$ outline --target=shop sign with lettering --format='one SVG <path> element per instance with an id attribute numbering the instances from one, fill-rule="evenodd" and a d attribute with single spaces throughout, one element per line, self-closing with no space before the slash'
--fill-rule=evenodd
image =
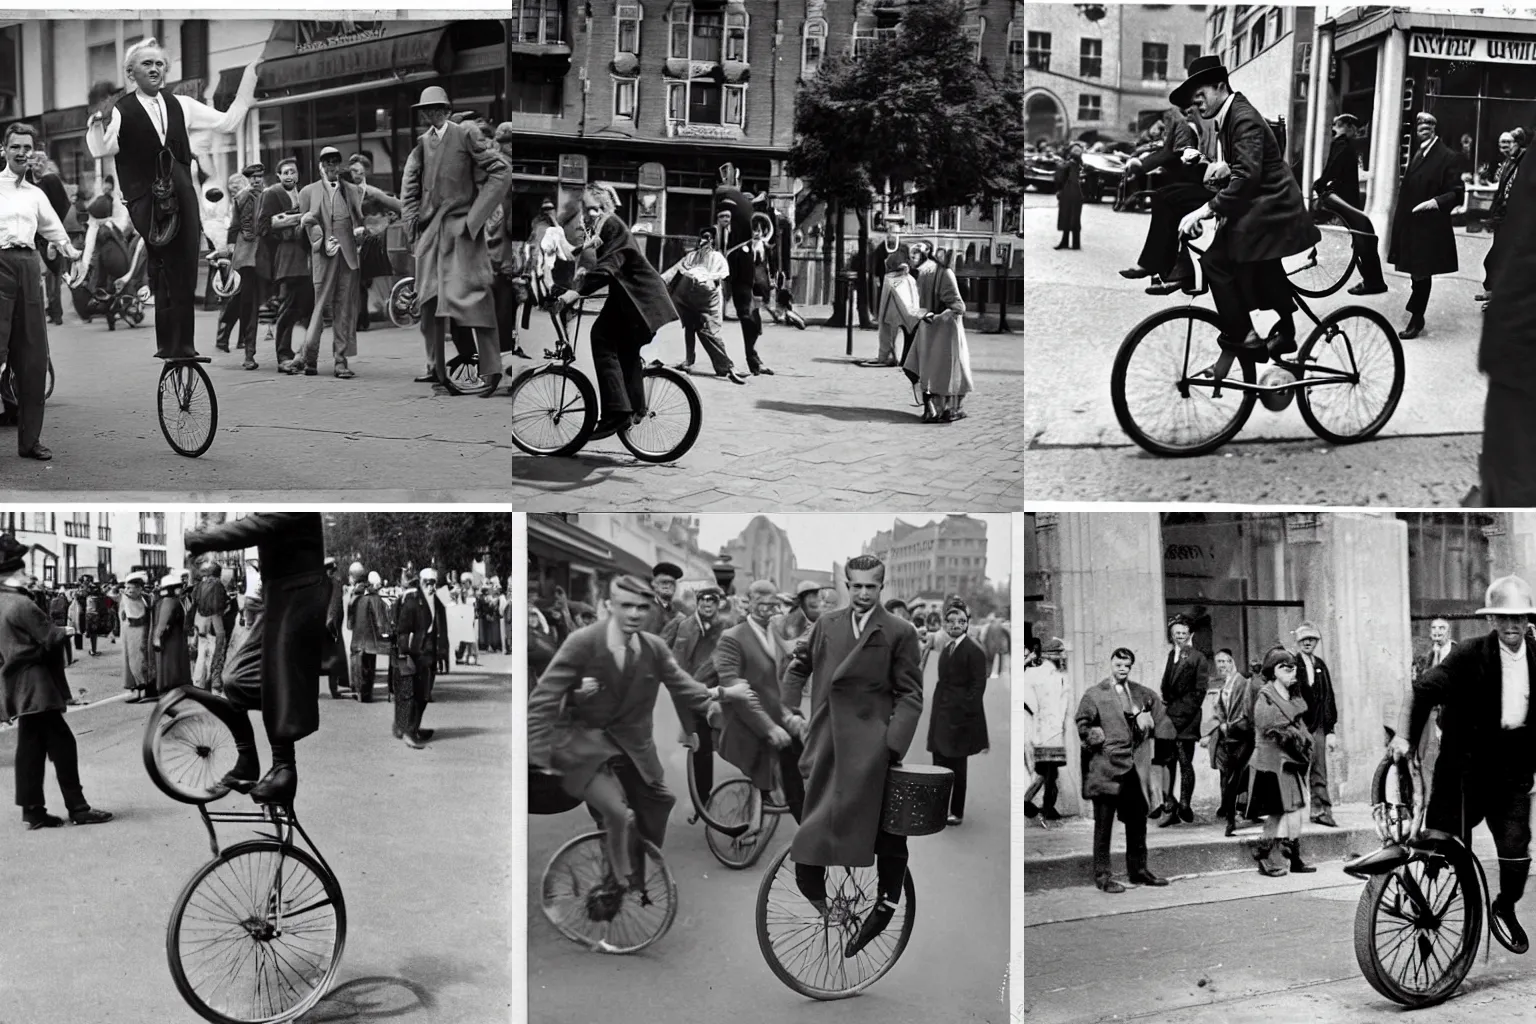
<path id="1" fill-rule="evenodd" d="M 668 135 L 681 138 L 698 138 L 718 140 L 741 140 L 743 131 L 738 127 L 723 125 L 691 124 L 682 122 L 670 121 L 668 125 Z"/>
<path id="2" fill-rule="evenodd" d="M 1469 36 L 1456 34 L 1415 32 L 1410 35 L 1409 56 L 1414 57 L 1460 61 L 1524 64 L 1536 64 L 1536 37 L 1519 39 Z"/>
<path id="3" fill-rule="evenodd" d="M 303 53 L 382 38 L 386 32 L 383 22 L 371 21 L 338 20 L 310 22 L 301 21 L 296 24 L 299 36 L 296 52 Z"/>

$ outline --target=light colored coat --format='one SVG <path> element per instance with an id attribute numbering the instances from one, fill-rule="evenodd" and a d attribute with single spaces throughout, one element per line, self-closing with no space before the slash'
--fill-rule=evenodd
<path id="1" fill-rule="evenodd" d="M 935 320 L 918 324 L 904 368 L 917 376 L 926 393 L 947 396 L 961 396 L 973 390 L 968 347 L 963 318 L 966 309 L 953 271 L 929 259 L 917 272 L 919 313 L 934 312 L 944 314 Z"/>
<path id="2" fill-rule="evenodd" d="M 1022 674 L 1022 698 L 1031 710 L 1030 724 L 1025 738 L 1036 747 L 1064 747 L 1066 743 L 1066 730 L 1072 708 L 1071 684 L 1066 674 L 1047 661 L 1025 670 Z"/>
<path id="3" fill-rule="evenodd" d="M 436 317 L 453 319 L 457 326 L 495 328 L 495 301 L 492 294 L 493 271 L 485 233 L 490 217 L 503 201 L 511 185 L 511 167 L 496 149 L 479 148 L 465 127 L 451 122 L 444 125 L 441 140 L 431 144 L 424 134 L 409 157 L 402 177 L 403 222 L 415 233 L 416 287 L 419 304 L 437 298 Z"/>
<path id="4" fill-rule="evenodd" d="M 324 241 L 333 234 L 328 184 L 323 179 L 306 185 L 299 193 L 299 211 L 306 216 L 315 214 L 315 223 L 306 225 L 311 248 L 311 276 L 317 287 L 325 276 L 325 270 L 333 259 L 343 259 L 349 267 L 355 270 L 359 267 L 359 254 L 354 230 L 364 226 L 362 207 L 362 189 L 343 178 L 339 181 L 339 188 L 349 208 L 353 231 L 345 231 L 336 235 L 340 250 L 334 258 L 326 255 Z"/>

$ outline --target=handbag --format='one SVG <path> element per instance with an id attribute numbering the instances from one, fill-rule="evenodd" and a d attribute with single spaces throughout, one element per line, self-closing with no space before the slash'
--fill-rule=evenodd
<path id="1" fill-rule="evenodd" d="M 157 157 L 156 175 L 151 186 L 151 224 L 146 243 L 152 246 L 166 246 L 177 237 L 180 225 L 180 206 L 172 174 L 174 158 L 168 148 L 162 148 Z"/>

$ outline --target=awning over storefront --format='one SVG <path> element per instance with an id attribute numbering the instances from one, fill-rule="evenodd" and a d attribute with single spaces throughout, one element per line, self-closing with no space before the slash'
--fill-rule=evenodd
<path id="1" fill-rule="evenodd" d="M 449 26 L 442 22 L 382 23 L 347 34 L 301 44 L 277 38 L 276 28 L 259 71 L 257 97 L 263 99 L 324 87 L 328 88 L 368 79 L 388 80 L 424 72 L 447 74 L 451 58 L 445 43 Z"/>
<path id="2" fill-rule="evenodd" d="M 565 560 L 576 559 L 602 570 L 615 571 L 614 549 L 599 538 L 553 515 L 531 513 L 528 518 L 528 544 L 531 553 Z"/>
<path id="3" fill-rule="evenodd" d="M 1356 45 L 1386 34 L 1395 29 L 1407 31 L 1459 33 L 1477 35 L 1503 34 L 1528 36 L 1536 32 L 1536 21 L 1524 18 L 1505 18 L 1387 8 L 1356 8 L 1349 14 L 1331 21 L 1334 28 L 1334 51 L 1340 53 Z"/>

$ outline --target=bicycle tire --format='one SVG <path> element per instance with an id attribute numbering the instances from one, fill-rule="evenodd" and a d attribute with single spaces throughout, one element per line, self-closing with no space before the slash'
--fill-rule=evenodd
<path id="1" fill-rule="evenodd" d="M 1154 439 L 1135 419 L 1126 397 L 1126 378 L 1139 346 L 1160 326 L 1180 320 L 1198 321 L 1212 326 L 1219 334 L 1221 326 L 1215 312 L 1197 307 L 1173 307 L 1153 314 L 1134 327 L 1122 342 L 1114 360 L 1111 377 L 1111 397 L 1117 420 L 1128 437 L 1140 447 L 1151 454 L 1168 457 L 1190 457 L 1208 454 L 1234 438 L 1247 421 L 1256 402 L 1256 395 L 1253 391 L 1229 392 L 1238 396 L 1236 407 L 1226 426 L 1191 446 L 1175 446 Z M 1239 354 L 1232 365 L 1239 368 L 1244 382 L 1252 385 L 1256 379 L 1255 363 L 1250 356 Z"/>
<path id="2" fill-rule="evenodd" d="M 396 327 L 407 328 L 419 323 L 419 308 L 414 277 L 405 277 L 398 281 L 391 289 L 388 306 L 390 320 Z"/>
<path id="3" fill-rule="evenodd" d="M 44 397 L 45 401 L 51 399 L 56 383 L 54 367 L 50 357 L 48 361 L 47 370 L 46 387 Z"/>
<path id="4" fill-rule="evenodd" d="M 701 799 L 698 787 L 696 773 L 691 754 L 686 759 L 685 771 L 690 796 L 697 818 L 705 823 L 708 830 L 716 831 L 732 838 L 744 834 L 750 826 L 746 823 L 740 824 L 727 823 L 712 817 L 708 811 L 708 799 Z M 711 789 L 709 796 L 711 800 L 727 783 L 720 783 Z"/>
<path id="5" fill-rule="evenodd" d="M 1333 295 L 1348 282 L 1358 264 L 1358 259 L 1353 250 L 1353 236 L 1346 231 L 1331 231 L 1321 232 L 1322 236 L 1317 246 L 1311 247 L 1310 252 L 1320 249 L 1331 253 L 1340 242 L 1349 246 L 1349 259 L 1342 263 L 1342 271 L 1335 274 L 1325 274 L 1322 279 L 1327 283 L 1321 287 L 1311 287 L 1304 284 L 1288 271 L 1287 279 L 1291 287 L 1300 294 L 1309 298 L 1323 298 Z M 1320 260 L 1317 267 L 1323 267 Z M 1300 273 L 1301 267 L 1294 273 Z"/>
<path id="6" fill-rule="evenodd" d="M 219 799 L 227 793 L 214 786 L 234 765 L 233 758 L 216 756 L 220 750 L 226 755 L 234 754 L 234 734 L 209 708 L 187 701 L 194 708 L 180 714 L 167 716 L 171 707 L 186 700 L 173 691 L 159 698 L 146 721 L 141 747 L 143 762 L 151 780 L 161 792 L 180 803 L 205 804 Z M 168 734 L 172 731 L 191 730 L 175 738 L 184 747 L 173 766 L 162 749 Z M 205 785 L 195 786 L 187 784 L 187 779 L 200 779 Z M 181 764 L 186 764 L 187 772 L 174 770 Z"/>
<path id="7" fill-rule="evenodd" d="M 245 841 L 230 847 L 202 867 L 183 888 L 175 903 L 167 926 L 166 941 L 167 956 L 174 983 L 187 1004 L 204 1019 L 219 1024 L 274 1024 L 293 1020 L 312 1009 L 328 991 L 338 971 L 346 940 L 346 908 L 339 882 L 315 857 L 303 849 L 269 838 Z M 241 858 L 273 853 L 279 854 L 279 868 L 286 860 L 300 863 L 320 883 L 324 899 L 300 909 L 299 913 L 328 906 L 334 908 L 335 924 L 330 960 L 321 976 L 300 1000 L 274 1014 L 235 1016 L 211 1005 L 194 985 L 183 962 L 181 926 L 200 884 L 223 866 Z M 220 899 L 227 905 L 234 891 L 228 887 Z"/>
<path id="8" fill-rule="evenodd" d="M 157 410 L 163 435 L 170 446 L 177 454 L 190 458 L 201 457 L 211 446 L 218 427 L 218 401 L 211 381 L 201 364 L 192 362 L 166 362 L 162 369 L 157 395 Z M 172 381 L 169 392 L 172 396 L 172 419 L 179 424 L 185 421 L 199 388 L 207 394 L 208 415 L 205 433 L 186 435 L 179 425 L 174 435 L 167 414 L 167 381 Z M 184 374 L 188 377 L 185 382 L 186 398 L 181 395 L 183 385 L 176 380 Z M 178 414 L 184 419 L 175 420 Z"/>
<path id="9" fill-rule="evenodd" d="M 783 875 L 792 847 L 786 846 L 773 860 L 764 874 L 755 904 L 755 921 L 760 951 L 770 968 L 783 984 L 805 997 L 826 1001 L 852 997 L 866 990 L 891 970 L 909 943 L 916 915 L 915 887 L 910 869 L 904 878 L 902 903 L 898 909 L 901 919 L 894 946 L 885 960 L 873 972 L 842 988 L 828 988 L 809 984 L 788 969 L 777 956 L 770 931 L 769 910 L 776 881 Z M 822 918 L 823 952 L 827 951 L 827 940 L 837 939 L 831 950 L 840 959 L 847 930 L 839 931 L 827 927 L 827 919 Z M 855 871 L 864 872 L 870 880 L 865 887 L 874 890 L 874 867 L 856 869 L 828 868 L 828 895 L 832 900 L 834 872 L 842 871 L 850 881 Z M 856 963 L 890 933 L 890 928 L 850 961 L 839 959 L 840 963 Z M 792 868 L 787 873 L 790 899 L 805 902 L 794 884 Z M 858 917 L 853 922 L 856 931 Z"/>
<path id="10" fill-rule="evenodd" d="M 670 368 L 649 366 L 644 371 L 647 412 L 640 422 L 620 430 L 618 435 L 621 442 L 637 459 L 652 463 L 671 462 L 685 454 L 697 440 L 702 426 L 702 405 L 696 388 L 688 376 Z M 677 401 L 684 402 L 689 418 L 688 427 L 665 447 L 645 447 L 641 439 L 649 439 L 652 433 L 665 430 L 658 422 L 670 414 Z M 665 388 L 673 388 L 679 393 L 675 400 L 665 393 Z"/>
<path id="11" fill-rule="evenodd" d="M 1484 900 L 1481 885 L 1469 851 L 1453 863 L 1450 858 L 1443 858 L 1452 868 L 1466 908 L 1462 931 L 1462 948 L 1451 957 L 1446 970 L 1435 984 L 1426 989 L 1417 991 L 1400 984 L 1381 960 L 1374 939 L 1388 888 L 1402 873 L 1424 865 L 1425 861 L 1412 861 L 1388 873 L 1370 877 L 1357 906 L 1353 936 L 1357 962 L 1367 982 L 1380 994 L 1396 1003 L 1413 1008 L 1423 1008 L 1441 1003 L 1453 995 L 1470 970 L 1481 942 L 1484 925 Z"/>
<path id="12" fill-rule="evenodd" d="M 1344 333 L 1337 328 L 1339 324 L 1352 318 L 1361 318 L 1371 322 L 1386 339 L 1393 364 L 1392 377 L 1386 400 L 1374 417 L 1361 429 L 1347 435 L 1324 426 L 1313 406 L 1312 388 L 1298 388 L 1298 409 L 1304 421 L 1320 438 L 1339 445 L 1360 442 L 1373 437 L 1384 427 L 1394 413 L 1404 389 L 1405 363 L 1401 342 L 1395 330 L 1384 315 L 1373 309 L 1362 306 L 1347 306 L 1331 312 L 1323 318 L 1309 335 L 1298 354 L 1297 362 L 1305 365 L 1313 355 L 1316 348 L 1330 340 L 1330 332 Z M 1359 371 L 1358 354 L 1351 348 L 1351 359 L 1354 370 Z"/>
<path id="13" fill-rule="evenodd" d="M 457 396 L 469 395 L 476 396 L 483 394 L 490 389 L 478 372 L 478 362 L 476 358 L 457 355 L 446 363 L 446 376 L 439 381 L 451 394 Z M 473 383 L 464 383 L 460 381 L 473 381 Z"/>
<path id="14" fill-rule="evenodd" d="M 602 844 L 607 832 L 600 830 L 577 836 L 563 844 L 551 857 L 541 878 L 540 887 L 540 906 L 546 918 L 565 937 L 595 950 L 600 949 L 589 936 L 568 925 L 564 917 L 555 913 L 551 905 L 552 882 L 559 866 L 571 852 L 581 846 L 596 843 L 598 855 L 606 865 L 606 852 Z M 652 945 L 667 933 L 676 917 L 678 901 L 676 882 L 659 849 L 646 839 L 639 842 L 647 860 L 648 879 L 653 868 L 659 875 L 658 883 L 662 885 L 668 904 L 663 913 L 663 918 L 650 934 L 641 941 L 630 945 L 610 946 L 600 951 L 621 955 L 638 952 Z"/>
<path id="15" fill-rule="evenodd" d="M 739 777 L 720 782 L 711 793 L 709 803 L 714 806 L 724 806 L 730 798 L 727 794 L 746 787 L 746 819 L 733 836 L 712 827 L 706 830 L 706 842 L 712 854 L 722 865 L 735 870 L 742 870 L 755 864 L 777 830 L 778 816 L 765 810 L 760 794 L 748 779 Z M 754 834 L 750 824 L 755 820 L 761 821 L 758 829 Z"/>
<path id="16" fill-rule="evenodd" d="M 512 421 L 512 439 L 514 444 L 527 454 L 546 457 L 566 457 L 574 454 L 586 444 L 595 430 L 598 417 L 597 397 L 591 382 L 579 370 L 565 365 L 554 363 L 522 371 L 514 380 L 509 390 L 513 408 Z M 525 435 L 546 418 L 559 430 L 560 422 L 576 413 L 581 417 L 575 433 L 556 443 L 539 443 Z M 545 377 L 559 377 L 576 391 L 572 397 L 561 384 L 558 396 L 550 395 L 551 401 L 541 401 L 532 389 Z M 570 400 L 573 396 L 579 403 L 579 407 Z"/>
<path id="17" fill-rule="evenodd" d="M 17 404 L 14 392 L 14 384 L 7 363 L 0 363 L 0 400 L 12 405 Z M 43 398 L 45 402 L 53 395 L 56 382 L 54 368 L 50 357 L 47 368 L 46 384 Z"/>

